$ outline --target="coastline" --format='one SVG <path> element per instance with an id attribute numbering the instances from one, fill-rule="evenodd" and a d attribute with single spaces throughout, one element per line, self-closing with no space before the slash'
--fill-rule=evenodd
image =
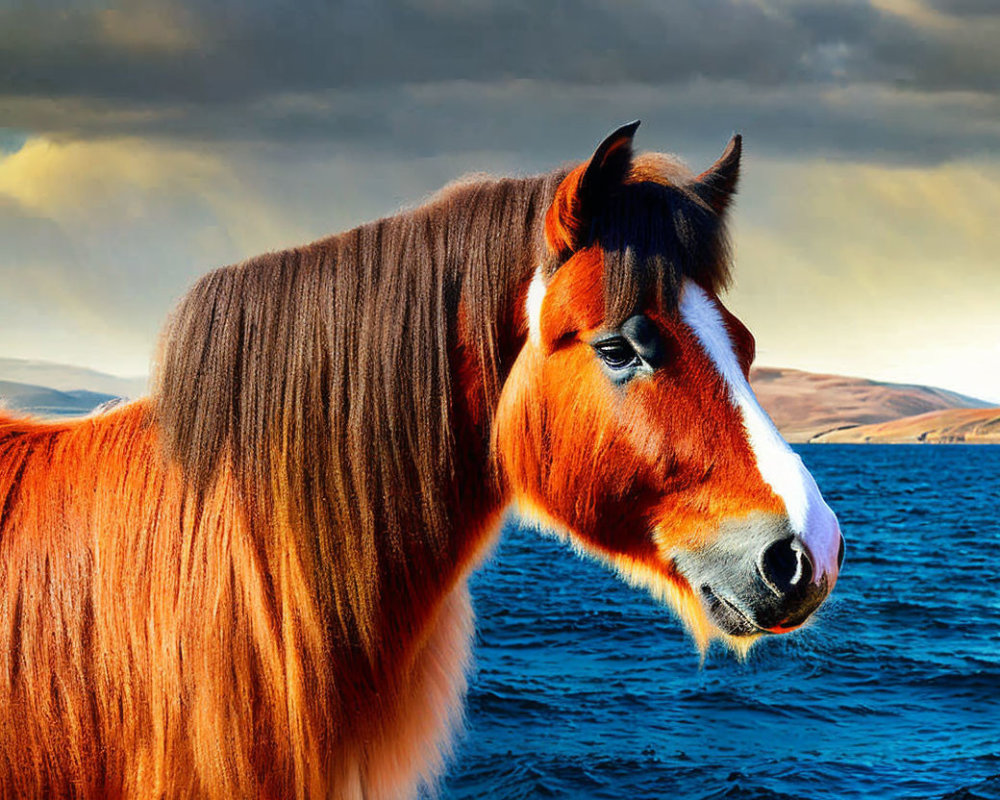
<path id="1" fill-rule="evenodd" d="M 889 421 L 862 425 L 848 425 L 814 434 L 803 441 L 813 444 L 1000 444 L 1000 408 L 979 409 L 951 409 L 929 412 Z"/>

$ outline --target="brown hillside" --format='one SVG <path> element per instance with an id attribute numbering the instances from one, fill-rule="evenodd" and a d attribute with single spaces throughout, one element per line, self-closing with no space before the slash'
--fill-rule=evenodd
<path id="1" fill-rule="evenodd" d="M 888 383 L 859 378 L 812 373 L 784 368 L 758 367 L 751 371 L 751 383 L 758 398 L 786 439 L 795 442 L 805 442 L 832 430 L 886 422 L 934 411 L 989 408 L 989 403 L 944 390 L 925 386 Z"/>

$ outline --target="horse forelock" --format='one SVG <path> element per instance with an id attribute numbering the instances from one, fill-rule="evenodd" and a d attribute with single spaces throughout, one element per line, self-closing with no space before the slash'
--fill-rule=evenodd
<path id="1" fill-rule="evenodd" d="M 690 278 L 714 293 L 721 292 L 729 283 L 731 261 L 728 238 L 723 219 L 697 199 L 684 185 L 645 180 L 627 184 L 609 199 L 606 209 L 595 221 L 595 239 L 603 252 L 605 311 L 605 325 L 614 328 L 645 305 L 665 314 L 673 313 L 677 307 L 684 281 Z"/>
<path id="2" fill-rule="evenodd" d="M 618 327 L 625 319 L 647 305 L 664 314 L 675 314 L 685 279 L 689 279 L 717 295 L 729 286 L 731 275 L 731 251 L 725 219 L 705 203 L 692 188 L 694 176 L 683 164 L 667 154 L 649 153 L 636 156 L 624 183 L 604 198 L 590 224 L 590 235 L 576 252 L 559 260 L 551 256 L 538 263 L 525 311 L 533 333 L 540 330 L 541 310 L 547 285 L 568 260 L 592 257 L 595 245 L 600 252 L 603 323 L 609 330 Z M 594 284 L 575 288 L 578 297 L 599 288 Z M 592 303 L 597 297 L 581 301 Z"/>

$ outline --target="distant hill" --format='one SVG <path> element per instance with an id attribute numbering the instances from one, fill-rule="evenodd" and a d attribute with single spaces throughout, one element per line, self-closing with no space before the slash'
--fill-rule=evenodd
<path id="1" fill-rule="evenodd" d="M 51 362 L 8 358 L 0 358 L 0 407 L 41 416 L 76 416 L 88 414 L 103 403 L 118 398 L 135 399 L 147 393 L 147 379 L 143 377 L 120 377 L 85 368 Z"/>
<path id="2" fill-rule="evenodd" d="M 81 390 L 119 397 L 134 399 L 147 393 L 147 378 L 143 376 L 137 377 L 121 377 L 85 368 L 44 361 L 9 358 L 0 358 L 0 380 L 32 385 L 36 387 L 44 387 L 62 392 L 70 392 Z"/>
<path id="3" fill-rule="evenodd" d="M 46 387 L 4 380 L 0 380 L 0 407 L 11 409 L 39 416 L 74 416 L 88 414 L 103 403 L 115 399 L 115 395 L 78 389 L 65 392 Z"/>
<path id="4" fill-rule="evenodd" d="M 784 368 L 758 367 L 751 370 L 751 383 L 758 398 L 786 439 L 795 442 L 811 441 L 830 431 L 887 422 L 935 411 L 954 409 L 990 409 L 994 404 L 943 389 L 918 385 L 889 383 L 859 378 L 814 373 Z"/>
<path id="5" fill-rule="evenodd" d="M 953 443 L 1000 444 L 1000 408 L 973 409 L 959 408 L 930 412 L 897 420 L 831 431 L 816 437 L 811 441 L 821 443 L 858 443 Z"/>

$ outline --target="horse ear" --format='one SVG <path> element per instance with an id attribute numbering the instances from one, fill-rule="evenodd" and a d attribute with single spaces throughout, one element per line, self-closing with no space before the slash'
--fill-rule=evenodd
<path id="1" fill-rule="evenodd" d="M 564 255 L 573 252 L 583 245 L 589 232 L 592 219 L 602 197 L 623 181 L 631 165 L 632 141 L 640 122 L 636 120 L 620 127 L 602 141 L 589 161 L 573 170 L 561 183 L 546 217 L 546 238 L 549 245 L 557 254 Z"/>
<path id="2" fill-rule="evenodd" d="M 742 138 L 740 134 L 735 134 L 722 155 L 709 169 L 697 176 L 691 185 L 692 190 L 719 215 L 723 214 L 730 204 L 735 192 L 739 175 L 739 166 L 742 148 Z"/>

